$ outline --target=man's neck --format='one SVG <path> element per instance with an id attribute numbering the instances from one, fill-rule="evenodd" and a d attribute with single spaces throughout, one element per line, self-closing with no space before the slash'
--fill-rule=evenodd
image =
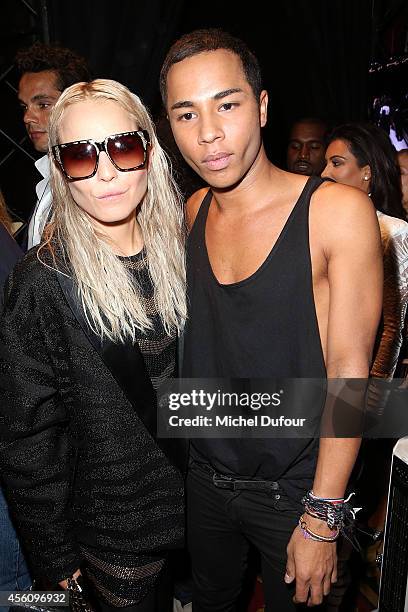
<path id="1" fill-rule="evenodd" d="M 270 199 L 270 195 L 276 187 L 276 185 L 280 180 L 282 171 L 272 164 L 268 159 L 264 151 L 260 154 L 245 176 L 235 185 L 229 189 L 212 189 L 215 203 L 220 213 L 228 213 L 239 214 L 250 209 L 254 210 L 259 207 L 262 208 L 266 200 Z"/>

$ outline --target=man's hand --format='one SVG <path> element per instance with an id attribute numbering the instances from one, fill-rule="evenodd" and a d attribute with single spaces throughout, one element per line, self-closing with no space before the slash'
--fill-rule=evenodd
<path id="1" fill-rule="evenodd" d="M 67 588 L 67 579 L 63 580 L 64 581 L 59 582 L 59 584 L 65 591 Z M 72 578 L 76 579 L 77 577 L 81 575 L 81 573 L 79 569 L 77 571 L 73 573 Z"/>
<path id="2" fill-rule="evenodd" d="M 294 599 L 294 603 L 305 603 L 309 606 L 319 605 L 323 602 L 323 597 L 329 593 L 331 586 L 337 579 L 337 565 L 336 542 L 330 543 L 313 541 L 305 538 L 299 527 L 295 528 L 287 548 L 287 563 L 285 581 L 288 585 L 296 579 L 296 591 Z M 326 536 L 331 534 L 325 522 L 307 516 L 308 527 L 314 532 Z"/>

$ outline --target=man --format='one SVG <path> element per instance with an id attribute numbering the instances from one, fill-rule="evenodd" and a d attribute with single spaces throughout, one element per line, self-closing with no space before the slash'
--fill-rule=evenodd
<path id="1" fill-rule="evenodd" d="M 403 206 L 406 214 L 406 218 L 408 219 L 408 149 L 400 149 L 397 154 L 397 159 L 400 169 L 401 179 L 402 201 Z"/>
<path id="2" fill-rule="evenodd" d="M 287 167 L 290 172 L 309 176 L 314 175 L 319 176 L 325 166 L 326 135 L 328 130 L 328 126 L 324 121 L 314 118 L 305 118 L 297 121 L 292 126 L 289 139 L 287 151 Z"/>
<path id="3" fill-rule="evenodd" d="M 325 378 L 367 378 L 375 334 L 381 310 L 382 262 L 378 225 L 373 207 L 365 194 L 344 186 L 280 171 L 267 159 L 260 133 L 267 120 L 268 94 L 262 89 L 258 61 L 242 42 L 219 30 L 202 30 L 183 36 L 169 51 L 161 71 L 161 92 L 177 145 L 188 163 L 210 187 L 196 193 L 187 202 L 189 317 L 185 335 L 183 376 L 194 378 Z M 359 439 L 324 438 L 320 440 L 260 439 L 194 439 L 191 443 L 191 465 L 187 481 L 188 535 L 194 582 L 193 608 L 195 612 L 231 612 L 240 591 L 249 539 L 261 553 L 266 609 L 282 612 L 296 609 L 293 601 L 319 605 L 336 577 L 336 547 L 327 521 L 307 515 L 307 529 L 323 538 L 305 539 L 306 531 L 296 527 L 303 507 L 300 501 L 309 488 L 328 506 L 343 495 L 360 445 Z M 295 594 L 288 585 L 296 582 Z"/>
<path id="4" fill-rule="evenodd" d="M 48 146 L 48 121 L 52 109 L 63 90 L 74 83 L 89 80 L 90 76 L 85 60 L 70 50 L 65 48 L 47 45 L 37 42 L 30 47 L 19 51 L 16 57 L 16 65 L 21 75 L 18 91 L 18 97 L 23 113 L 23 120 L 29 136 L 35 149 L 45 155 L 35 162 L 36 167 L 44 178 L 36 186 L 37 203 L 29 223 L 27 242 L 28 249 L 40 242 L 43 231 L 51 210 L 51 194 L 49 180 L 49 163 L 47 154 Z"/>

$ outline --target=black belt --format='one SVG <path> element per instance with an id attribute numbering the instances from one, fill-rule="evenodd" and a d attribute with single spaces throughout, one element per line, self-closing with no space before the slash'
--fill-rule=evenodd
<path id="1" fill-rule="evenodd" d="M 275 491 L 279 489 L 279 483 L 275 481 L 238 478 L 223 475 L 218 473 L 208 464 L 194 461 L 194 465 L 198 466 L 211 475 L 213 483 L 216 487 L 233 491 L 240 490 L 269 491 L 273 490 Z"/>

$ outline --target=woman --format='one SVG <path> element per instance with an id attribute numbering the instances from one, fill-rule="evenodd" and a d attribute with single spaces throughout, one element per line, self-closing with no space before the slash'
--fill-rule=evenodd
<path id="1" fill-rule="evenodd" d="M 81 573 L 88 578 L 101 609 L 155 610 L 156 588 L 168 551 L 183 544 L 183 522 L 182 475 L 175 466 L 174 449 L 161 450 L 155 437 L 155 391 L 161 382 L 174 373 L 176 336 L 185 319 L 183 232 L 181 206 L 164 154 L 156 138 L 151 119 L 138 97 L 116 81 L 97 80 L 73 85 L 64 91 L 52 111 L 49 128 L 54 216 L 44 243 L 29 252 L 9 283 L 0 340 L 2 468 L 7 496 L 34 573 L 64 587 Z"/>
<path id="2" fill-rule="evenodd" d="M 408 224 L 403 220 L 405 216 L 401 201 L 401 193 L 398 169 L 394 150 L 386 133 L 375 125 L 367 124 L 345 124 L 334 129 L 330 136 L 326 156 L 326 166 L 321 176 L 355 187 L 368 193 L 377 211 L 383 250 L 384 268 L 383 322 L 371 370 L 372 377 L 392 379 L 398 366 L 404 331 L 404 323 L 408 299 Z"/>
<path id="3" fill-rule="evenodd" d="M 384 267 L 384 279 L 382 325 L 379 330 L 370 374 L 372 378 L 368 394 L 369 405 L 379 412 L 383 410 L 388 395 L 383 386 L 378 390 L 374 378 L 390 380 L 399 373 L 402 343 L 407 334 L 405 323 L 408 299 L 408 224 L 404 220 L 398 171 L 395 152 L 386 133 L 375 125 L 367 124 L 345 124 L 334 129 L 330 136 L 326 154 L 326 166 L 321 176 L 361 189 L 369 195 L 376 209 L 381 233 Z M 379 579 L 379 571 L 375 560 L 382 544 L 381 536 L 384 527 L 392 447 L 387 440 L 367 440 L 363 448 L 363 465 L 358 484 L 366 511 L 366 520 L 374 535 L 374 542 L 366 552 L 369 573 Z M 352 551 L 345 541 L 339 549 L 338 581 L 327 598 L 332 610 L 337 610 L 349 582 L 347 561 Z"/>

